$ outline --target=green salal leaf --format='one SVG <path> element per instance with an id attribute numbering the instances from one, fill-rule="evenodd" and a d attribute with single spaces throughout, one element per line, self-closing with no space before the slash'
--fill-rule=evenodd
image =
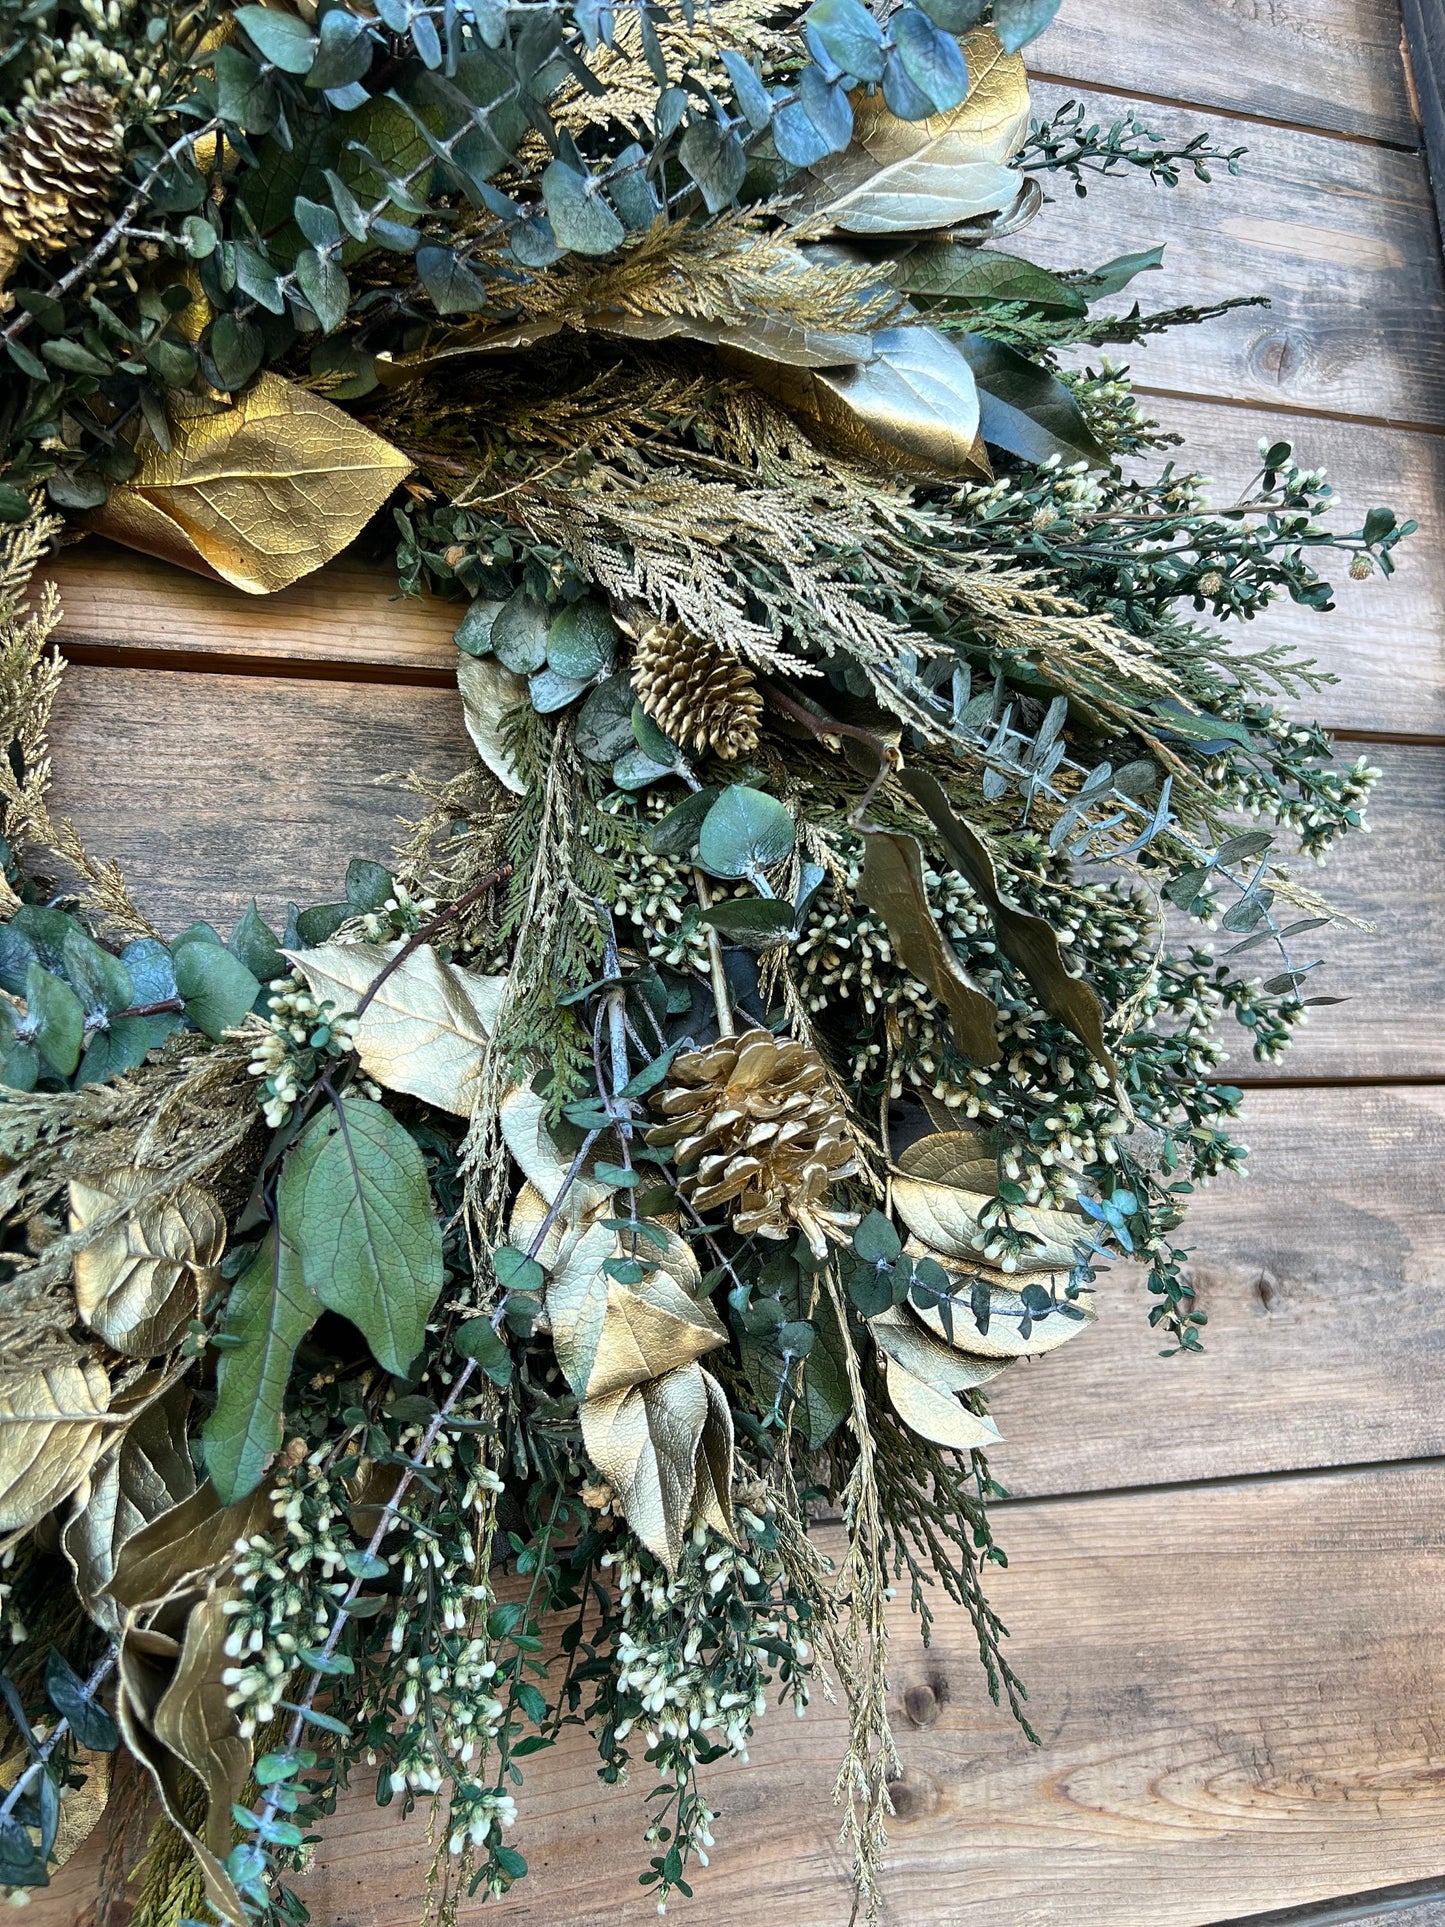
<path id="1" fill-rule="evenodd" d="M 1038 464 L 1056 456 L 1066 464 L 1083 459 L 1093 466 L 1107 465 L 1108 457 L 1091 432 L 1071 390 L 1057 376 L 1009 348 L 974 332 L 961 337 L 958 343 L 974 374 L 980 395 L 982 435 L 986 443 Z"/>
<path id="2" fill-rule="evenodd" d="M 321 1313 L 322 1305 L 305 1284 L 298 1252 L 273 1230 L 232 1287 L 221 1329 L 237 1342 L 218 1352 L 216 1408 L 202 1430 L 205 1468 L 223 1504 L 231 1504 L 256 1489 L 283 1441 L 284 1401 L 296 1350 Z"/>
<path id="3" fill-rule="evenodd" d="M 349 1319 L 362 1333 L 382 1368 L 403 1377 L 423 1345 L 427 1320 L 443 1283 L 442 1236 L 433 1209 L 421 1150 L 402 1125 L 377 1102 L 349 1095 L 312 1119 L 286 1157 L 278 1189 L 279 1235 L 298 1252 L 303 1280 L 323 1306 Z"/>
<path id="4" fill-rule="evenodd" d="M 921 243 L 894 263 L 890 279 L 918 305 L 998 303 L 1024 303 L 1062 314 L 1083 315 L 1088 305 L 1076 286 L 1026 260 L 1006 254 L 960 246 L 946 241 Z"/>
<path id="5" fill-rule="evenodd" d="M 787 940 L 793 926 L 793 913 L 790 905 L 776 900 L 759 898 L 726 899 L 701 914 L 700 923 L 716 928 L 727 942 L 763 952 Z"/>
<path id="6" fill-rule="evenodd" d="M 978 1064 L 995 1064 L 1001 1055 L 995 1028 L 995 1006 L 970 978 L 952 945 L 938 928 L 924 888 L 922 852 L 917 839 L 905 833 L 874 831 L 864 833 L 865 857 L 858 885 L 858 897 L 883 919 L 891 941 L 905 967 L 941 1000 L 948 1012 L 954 1039 L 960 1054 Z"/>
<path id="7" fill-rule="evenodd" d="M 1069 973 L 1056 933 L 1046 920 L 1020 909 L 1001 894 L 990 850 L 971 827 L 954 813 L 940 784 L 929 773 L 907 769 L 900 780 L 925 811 L 943 839 L 950 860 L 987 907 L 993 919 L 1001 951 L 1029 982 L 1046 1010 L 1068 1028 L 1113 1077 L 1118 1071 L 1104 1038 L 1102 1005 L 1091 983 Z"/>

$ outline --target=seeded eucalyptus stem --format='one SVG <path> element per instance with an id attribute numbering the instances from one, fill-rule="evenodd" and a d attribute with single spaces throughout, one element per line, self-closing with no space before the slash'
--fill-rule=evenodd
<path id="1" fill-rule="evenodd" d="M 0 1805 L 0 1823 L 8 1820 L 29 1784 L 45 1767 L 61 1737 L 71 1728 L 68 1718 L 62 1715 L 38 1749 L 35 1756 L 18 1777 Z M 105 1682 L 117 1663 L 117 1652 L 113 1647 L 97 1664 L 84 1684 L 83 1693 L 87 1699 L 91 1698 Z"/>

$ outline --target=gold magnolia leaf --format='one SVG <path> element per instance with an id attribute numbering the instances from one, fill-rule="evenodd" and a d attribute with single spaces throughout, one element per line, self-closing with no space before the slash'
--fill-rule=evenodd
<path id="1" fill-rule="evenodd" d="M 457 660 L 457 678 L 466 728 L 482 761 L 506 788 L 517 794 L 524 794 L 527 786 L 517 771 L 515 760 L 502 729 L 502 720 L 508 711 L 528 702 L 527 680 L 506 667 L 496 656 L 475 657 L 462 653 Z"/>
<path id="2" fill-rule="evenodd" d="M 421 945 L 386 977 L 356 1027 L 355 1042 L 362 1069 L 385 1088 L 410 1094 L 460 1116 L 470 1116 L 476 1080 L 488 1035 L 497 1022 L 507 982 L 505 976 L 489 976 L 443 961 L 430 945 Z M 332 1001 L 339 1012 L 354 1010 L 377 977 L 403 947 L 403 939 L 380 945 L 331 943 L 283 954 L 301 970 L 314 996 Z"/>
<path id="3" fill-rule="evenodd" d="M 1088 1296 L 1082 1293 L 1069 1301 L 1081 1315 L 1076 1317 L 1058 1310 L 1041 1315 L 1027 1312 L 1020 1292 L 998 1270 L 981 1266 L 963 1273 L 964 1301 L 953 1306 L 951 1335 L 936 1303 L 914 1308 L 924 1324 L 957 1351 L 976 1359 L 1001 1360 L 1040 1356 L 1059 1348 L 1096 1321 L 1097 1315 Z M 978 1279 L 988 1285 L 990 1294 L 990 1318 L 987 1332 L 981 1332 L 966 1301 L 968 1287 Z M 1037 1275 L 1031 1280 L 1062 1297 L 1069 1275 L 1064 1272 Z M 904 1247 L 914 1259 L 937 1256 L 913 1238 Z M 1031 1327 L 1027 1339 L 1022 1335 L 1021 1322 L 1027 1315 Z"/>
<path id="4" fill-rule="evenodd" d="M 1002 164 L 1018 149 L 1029 127 L 1028 78 L 1020 55 L 1005 53 L 991 28 L 979 28 L 961 37 L 970 77 L 969 93 L 956 109 L 916 122 L 901 120 L 889 111 L 880 93 L 870 97 L 861 87 L 851 97 L 855 128 L 848 148 L 815 164 L 800 183 L 790 183 L 790 209 L 799 220 L 825 216 L 845 232 L 874 235 L 943 228 L 1012 208 L 1019 195 L 1019 177 Z"/>
<path id="5" fill-rule="evenodd" d="M 995 1064 L 1001 1055 L 995 1028 L 995 1009 L 990 999 L 972 982 L 954 949 L 941 932 L 926 899 L 921 848 L 916 838 L 906 833 L 871 831 L 864 833 L 865 856 L 857 887 L 860 899 L 883 919 L 891 942 L 906 968 L 945 1004 L 959 1053 L 977 1064 Z"/>
<path id="6" fill-rule="evenodd" d="M 715 1402 L 708 1388 L 709 1375 L 694 1361 L 651 1381 L 582 1402 L 580 1413 L 584 1444 L 593 1464 L 612 1487 L 631 1528 L 670 1572 L 676 1569 L 686 1533 L 694 1519 L 703 1440 L 710 1418 L 716 1426 Z M 721 1469 L 722 1439 L 717 1435 L 707 1463 L 708 1506 L 711 1510 Z"/>
<path id="7" fill-rule="evenodd" d="M 191 1615 L 209 1593 L 206 1587 L 186 1587 L 126 1618 L 118 1651 L 116 1719 L 128 1751 L 151 1773 L 167 1817 L 185 1839 L 201 1870 L 208 1900 L 219 1916 L 234 1927 L 247 1927 L 248 1915 L 222 1860 L 229 1847 L 230 1813 L 225 1812 L 226 1836 L 221 1855 L 211 1849 L 210 1838 L 221 1839 L 221 1827 L 213 1820 L 214 1804 L 208 1799 L 205 1839 L 190 1829 L 192 1775 L 187 1763 L 156 1734 L 156 1717 L 177 1679 L 185 1652 Z M 203 1642 L 199 1639 L 193 1651 L 199 1654 Z"/>
<path id="8" fill-rule="evenodd" d="M 458 361 L 481 355 L 517 353 L 561 332 L 566 323 L 561 316 L 542 316 L 502 324 L 488 323 L 449 332 L 444 345 L 426 348 L 411 356 L 394 357 L 386 350 L 376 356 L 373 363 L 380 385 L 386 388 L 400 387 L 452 361 Z"/>
<path id="9" fill-rule="evenodd" d="M 77 1308 L 83 1322 L 117 1352 L 147 1359 L 176 1346 L 218 1280 L 216 1269 L 225 1245 L 225 1219 L 210 1187 L 192 1179 L 167 1198 L 138 1204 L 76 1253 L 72 1272 Z M 74 1179 L 69 1186 L 70 1229 L 78 1233 L 155 1189 L 155 1174 L 120 1166 L 92 1185 Z"/>
<path id="10" fill-rule="evenodd" d="M 1046 1010 L 1069 1028 L 1114 1078 L 1118 1070 L 1104 1040 L 1104 1008 L 1088 980 L 1070 974 L 1057 934 L 1047 920 L 1020 909 L 1000 891 L 991 852 L 971 826 L 953 811 L 941 786 L 928 771 L 907 770 L 901 777 L 905 788 L 920 803 L 943 838 L 951 862 L 989 909 L 1001 950 L 1029 982 Z"/>
<path id="11" fill-rule="evenodd" d="M 986 1134 L 948 1129 L 927 1135 L 907 1147 L 896 1159 L 896 1170 L 905 1175 L 995 1196 L 998 1177 L 997 1158 Z"/>
<path id="12" fill-rule="evenodd" d="M 950 1395 L 975 1389 L 1001 1374 L 1009 1361 L 967 1355 L 967 1345 L 961 1350 L 940 1342 L 923 1329 L 907 1311 L 892 1306 L 869 1322 L 869 1328 L 880 1351 L 905 1371 L 931 1386 L 937 1393 Z M 967 1320 L 967 1314 L 955 1318 L 955 1326 L 962 1326 Z"/>
<path id="13" fill-rule="evenodd" d="M 698 1446 L 693 1513 L 696 1520 L 708 1525 L 728 1539 L 736 1542 L 732 1497 L 735 1442 L 731 1409 L 722 1387 L 712 1375 L 704 1371 L 702 1375 L 708 1399 L 708 1414 Z"/>
<path id="14" fill-rule="evenodd" d="M 122 1612 L 132 1613 L 188 1584 L 204 1583 L 230 1561 L 237 1541 L 268 1529 L 273 1523 L 271 1501 L 263 1487 L 227 1508 L 222 1506 L 209 1480 L 180 1503 L 152 1518 L 127 1539 L 117 1556 L 110 1594 Z"/>
<path id="15" fill-rule="evenodd" d="M 693 1300 L 672 1277 L 661 1271 L 652 1271 L 635 1288 L 603 1276 L 606 1293 L 605 1308 L 593 1355 L 589 1358 L 580 1342 L 554 1340 L 560 1365 L 579 1396 L 593 1400 L 660 1377 L 726 1343 L 727 1334 L 707 1300 Z"/>
<path id="16" fill-rule="evenodd" d="M 187 1386 L 177 1383 L 143 1409 L 129 1424 L 118 1445 L 112 1446 L 77 1492 L 74 1510 L 62 1533 L 60 1545 L 73 1570 L 78 1594 L 87 1611 L 111 1637 L 119 1637 L 120 1613 L 110 1592 L 120 1551 L 136 1531 L 196 1492 L 196 1478 L 186 1440 L 190 1397 Z"/>
<path id="17" fill-rule="evenodd" d="M 1000 1442 L 1001 1436 L 992 1420 L 972 1414 L 951 1395 L 915 1375 L 888 1357 L 883 1362 L 885 1385 L 896 1412 L 912 1430 L 932 1442 L 956 1451 L 984 1450 Z"/>
<path id="18" fill-rule="evenodd" d="M 110 1413 L 111 1385 L 105 1370 L 86 1356 L 51 1355 L 37 1362 L 0 1362 L 0 1533 L 12 1534 L 26 1531 L 80 1486 L 125 1418 Z"/>
<path id="19" fill-rule="evenodd" d="M 405 456 L 332 403 L 268 371 L 233 404 L 173 392 L 169 404 L 172 449 L 148 441 L 132 480 L 113 488 L 105 505 L 85 519 L 90 530 L 257 595 L 277 591 L 320 567 L 348 545 L 413 467 Z"/>
<path id="20" fill-rule="evenodd" d="M 526 1086 L 517 1085 L 503 1099 L 499 1107 L 499 1123 L 506 1146 L 527 1179 L 551 1206 L 561 1191 L 573 1160 L 560 1152 L 546 1126 L 546 1107 L 543 1099 Z M 600 1215 L 611 1200 L 612 1190 L 583 1173 L 570 1185 L 560 1214 L 567 1223 L 576 1224 Z"/>
<path id="21" fill-rule="evenodd" d="M 980 1268 L 986 1263 L 980 1255 L 989 1238 L 979 1225 L 979 1213 L 992 1200 L 990 1194 L 913 1177 L 895 1176 L 892 1187 L 893 1204 L 909 1229 L 929 1253 L 943 1259 L 962 1260 Z M 1016 1272 L 1025 1273 L 1071 1268 L 1084 1237 L 1083 1220 L 1072 1214 L 1047 1208 L 1012 1206 L 1008 1214 L 1015 1228 L 1041 1241 L 1018 1255 Z"/>
<path id="22" fill-rule="evenodd" d="M 873 361 L 877 353 L 875 339 L 866 333 L 823 330 L 767 316 L 741 323 L 730 323 L 682 314 L 629 313 L 602 309 L 586 316 L 585 329 L 649 342 L 682 337 L 800 369 L 830 369 Z"/>
<path id="23" fill-rule="evenodd" d="M 202 1595 L 189 1614 L 174 1676 L 156 1707 L 151 1725 L 156 1739 L 189 1768 L 207 1791 L 207 1814 L 203 1835 L 207 1848 L 221 1861 L 229 1853 L 233 1836 L 232 1804 L 240 1801 L 251 1769 L 253 1747 L 240 1733 L 238 1712 L 227 1705 L 228 1692 L 220 1677 L 228 1662 L 223 1649 L 230 1625 L 224 1609 L 231 1592 L 215 1584 Z"/>
<path id="24" fill-rule="evenodd" d="M 722 358 L 812 427 L 820 439 L 855 460 L 915 477 L 991 479 L 992 472 L 980 433 L 980 402 L 973 372 L 963 354 L 943 332 L 919 323 L 886 330 L 873 337 L 874 357 L 865 363 L 828 369 L 789 366 L 753 353 L 728 348 Z"/>

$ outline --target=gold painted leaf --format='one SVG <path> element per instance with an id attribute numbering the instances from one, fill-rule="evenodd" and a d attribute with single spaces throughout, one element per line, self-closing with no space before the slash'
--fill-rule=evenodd
<path id="1" fill-rule="evenodd" d="M 823 370 L 786 366 L 753 353 L 727 349 L 722 358 L 814 428 L 819 438 L 854 460 L 912 476 L 990 479 L 992 472 L 980 434 L 980 403 L 974 375 L 964 355 L 941 330 L 917 324 L 885 330 L 873 337 L 874 357 L 865 363 Z"/>
<path id="2" fill-rule="evenodd" d="M 728 1539 L 737 1542 L 732 1503 L 735 1442 L 731 1409 L 722 1387 L 712 1375 L 704 1371 L 702 1375 L 708 1399 L 708 1414 L 698 1446 L 693 1513 L 695 1520 L 708 1525 Z"/>
<path id="3" fill-rule="evenodd" d="M 929 1253 L 943 1259 L 962 1260 L 980 1268 L 985 1264 L 981 1254 L 988 1237 L 980 1233 L 979 1212 L 991 1201 L 990 1194 L 906 1176 L 895 1176 L 892 1187 L 893 1205 L 909 1229 Z M 1040 1239 L 1041 1243 L 1019 1254 L 1017 1270 L 1022 1273 L 1071 1268 L 1086 1232 L 1082 1220 L 1073 1214 L 1046 1208 L 1020 1206 L 1009 1209 L 1014 1227 Z"/>
<path id="4" fill-rule="evenodd" d="M 506 788 L 519 795 L 527 790 L 501 728 L 502 719 L 509 710 L 529 701 L 527 680 L 509 669 L 494 656 L 474 657 L 463 653 L 458 656 L 457 677 L 466 728 L 484 764 Z"/>
<path id="5" fill-rule="evenodd" d="M 90 1358 L 54 1354 L 37 1363 L 0 1363 L 0 1533 L 17 1533 L 30 1528 L 81 1485 L 124 1420 L 109 1413 L 111 1387 L 106 1372 Z"/>
<path id="6" fill-rule="evenodd" d="M 982 27 L 961 37 L 970 76 L 969 94 L 956 109 L 914 123 L 890 113 L 880 94 L 853 93 L 854 133 L 848 149 L 815 164 L 804 177 L 792 208 L 799 219 L 824 215 L 845 232 L 874 235 L 944 228 L 1012 207 L 1019 193 L 1019 176 L 1001 164 L 1017 151 L 1029 127 L 1029 91 L 1022 57 L 1005 53 L 991 29 Z"/>
<path id="7" fill-rule="evenodd" d="M 215 1269 L 225 1248 L 225 1219 L 209 1185 L 190 1180 L 169 1197 L 140 1204 L 75 1254 L 73 1279 L 78 1311 L 83 1322 L 118 1353 L 148 1359 L 177 1345 L 217 1281 Z M 154 1190 L 155 1174 L 120 1166 L 93 1185 L 72 1180 L 69 1189 L 70 1228 L 76 1233 Z"/>
<path id="8" fill-rule="evenodd" d="M 203 1835 L 207 1848 L 221 1861 L 229 1853 L 233 1836 L 232 1804 L 240 1800 L 251 1770 L 252 1746 L 240 1733 L 238 1712 L 227 1705 L 227 1690 L 220 1677 L 229 1662 L 223 1650 L 230 1624 L 224 1610 L 229 1591 L 214 1585 L 201 1596 L 189 1614 L 174 1676 L 156 1707 L 152 1723 L 155 1738 L 191 1770 L 207 1791 L 207 1814 Z"/>
<path id="9" fill-rule="evenodd" d="M 699 1460 L 710 1419 L 716 1427 L 715 1402 L 708 1388 L 709 1375 L 693 1362 L 646 1383 L 583 1402 L 580 1413 L 584 1444 L 593 1464 L 612 1487 L 631 1528 L 668 1570 L 676 1570 L 686 1532 L 694 1519 L 699 1482 Z M 709 1509 L 713 1506 L 723 1441 L 716 1433 L 708 1461 Z"/>
<path id="10" fill-rule="evenodd" d="M 864 833 L 865 857 L 857 888 L 860 899 L 883 918 L 891 941 L 905 967 L 945 1004 L 959 1053 L 979 1064 L 995 1064 L 1001 1055 L 995 1028 L 995 1009 L 990 999 L 975 985 L 935 921 L 924 889 L 922 852 L 916 837 L 903 833 L 872 831 Z"/>
<path id="11" fill-rule="evenodd" d="M 120 1613 L 109 1591 L 121 1550 L 136 1531 L 196 1492 L 196 1477 L 186 1441 L 190 1396 L 187 1386 L 178 1383 L 143 1409 L 127 1428 L 119 1444 L 106 1453 L 78 1493 L 75 1508 L 61 1535 L 62 1549 L 73 1570 L 78 1593 L 88 1612 L 112 1637 L 119 1637 Z"/>
<path id="12" fill-rule="evenodd" d="M 896 1169 L 905 1175 L 963 1188 L 995 1196 L 998 1176 L 996 1155 L 985 1133 L 946 1129 L 923 1137 L 907 1147 L 896 1159 Z"/>
<path id="13" fill-rule="evenodd" d="M 116 1719 L 127 1748 L 152 1776 L 168 1818 L 186 1840 L 201 1870 L 207 1897 L 215 1912 L 234 1927 L 247 1927 L 248 1914 L 222 1862 L 229 1849 L 229 1836 L 219 1856 L 209 1844 L 209 1837 L 222 1837 L 208 1800 L 207 1838 L 198 1837 L 187 1824 L 192 1807 L 193 1776 L 185 1761 L 157 1736 L 154 1723 L 176 1679 L 184 1656 L 191 1614 L 207 1596 L 207 1588 L 188 1586 L 126 1619 L 117 1659 Z M 199 1654 L 203 1642 L 199 1638 L 193 1652 Z M 225 1815 L 229 1835 L 230 1813 Z"/>
<path id="14" fill-rule="evenodd" d="M 131 480 L 113 488 L 105 505 L 85 520 L 90 530 L 257 595 L 277 591 L 322 566 L 351 542 L 413 466 L 401 453 L 323 397 L 266 372 L 233 405 L 175 392 L 170 398 L 171 451 L 149 441 Z"/>
<path id="15" fill-rule="evenodd" d="M 689 339 L 797 368 L 832 369 L 873 360 L 877 352 L 873 338 L 865 332 L 840 332 L 813 328 L 767 316 L 736 324 L 683 314 L 626 313 L 620 310 L 598 310 L 585 317 L 586 330 L 651 342 L 674 338 Z"/>
<path id="16" fill-rule="evenodd" d="M 967 1355 L 967 1345 L 959 1349 L 940 1342 L 918 1324 L 910 1313 L 898 1307 L 891 1307 L 867 1325 L 881 1353 L 913 1376 L 924 1381 L 941 1394 L 955 1394 L 975 1389 L 1001 1374 L 1009 1361 Z M 955 1318 L 955 1326 L 960 1332 L 969 1321 L 966 1313 Z"/>
<path id="17" fill-rule="evenodd" d="M 1026 1311 L 1019 1290 L 1007 1281 L 1007 1275 L 989 1267 L 980 1266 L 963 1274 L 964 1302 L 954 1307 L 951 1338 L 936 1304 L 915 1308 L 919 1320 L 957 1351 L 976 1359 L 1003 1360 L 1040 1356 L 1055 1350 L 1096 1322 L 1097 1315 L 1086 1293 L 1071 1301 L 1082 1316 L 1075 1318 L 1061 1312 L 1050 1312 L 1041 1317 L 1030 1313 L 1031 1329 L 1026 1339 L 1019 1328 Z M 967 1289 L 976 1278 L 982 1278 L 990 1287 L 990 1318 L 988 1332 L 980 1332 L 967 1303 Z M 1062 1295 L 1069 1274 L 1035 1274 L 1030 1280 Z M 914 1258 L 937 1256 L 911 1238 L 904 1249 Z"/>
<path id="18" fill-rule="evenodd" d="M 550 1206 L 558 1197 L 573 1159 L 560 1153 L 546 1126 L 546 1107 L 543 1099 L 526 1086 L 518 1085 L 503 1099 L 499 1108 L 499 1123 L 506 1146 L 523 1173 Z M 568 1191 L 560 1214 L 565 1222 L 575 1224 L 602 1214 L 611 1198 L 611 1189 L 582 1173 Z"/>
<path id="19" fill-rule="evenodd" d="M 1025 912 L 1001 893 L 991 852 L 971 826 L 953 811 L 941 786 L 928 772 L 909 770 L 902 775 L 903 785 L 924 809 L 943 839 L 951 862 L 991 912 L 1000 949 L 1028 981 L 1045 1009 L 1071 1031 L 1114 1078 L 1118 1070 L 1104 1040 L 1102 1003 L 1090 982 L 1069 972 L 1056 932 L 1044 918 Z"/>
<path id="20" fill-rule="evenodd" d="M 213 1486 L 208 1481 L 180 1503 L 152 1518 L 127 1539 L 117 1558 L 111 1594 L 122 1612 L 133 1612 L 147 1604 L 167 1597 L 179 1587 L 204 1583 L 229 1561 L 238 1540 L 269 1529 L 274 1520 L 268 1494 L 258 1490 L 230 1507 L 222 1507 Z"/>
<path id="21" fill-rule="evenodd" d="M 471 1115 L 474 1085 L 489 1031 L 496 1026 L 507 978 L 474 972 L 442 960 L 430 945 L 422 945 L 388 976 L 365 1011 L 354 1035 L 362 1070 L 385 1088 L 410 1094 L 463 1117 Z M 379 974 L 404 945 L 399 939 L 381 945 L 327 943 L 316 948 L 282 953 L 301 970 L 316 998 L 332 1000 L 338 1011 L 354 1010 Z"/>
<path id="22" fill-rule="evenodd" d="M 553 1329 L 559 1362 L 578 1395 L 593 1400 L 649 1381 L 696 1360 L 726 1342 L 726 1332 L 707 1300 L 695 1300 L 672 1278 L 660 1270 L 651 1272 L 634 1288 L 602 1275 L 606 1303 L 591 1357 L 586 1354 L 584 1328 L 578 1328 L 570 1340 L 559 1341 Z"/>
<path id="23" fill-rule="evenodd" d="M 992 1420 L 972 1414 L 952 1396 L 888 1358 L 883 1361 L 886 1390 L 898 1415 L 914 1432 L 938 1445 L 958 1451 L 984 1450 L 1000 1442 L 1001 1436 Z"/>

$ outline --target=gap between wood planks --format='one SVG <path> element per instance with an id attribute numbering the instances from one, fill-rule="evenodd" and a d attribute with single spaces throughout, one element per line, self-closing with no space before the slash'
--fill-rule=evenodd
<path id="1" fill-rule="evenodd" d="M 1099 79 L 1085 80 L 1029 67 L 1029 81 L 1080 91 L 1084 94 L 1106 93 L 1118 98 L 1190 113 L 1207 113 L 1210 117 L 1248 125 L 1261 126 L 1348 143 L 1410 154 L 1422 151 L 1420 141 L 1397 141 L 1374 135 L 1267 115 L 1218 103 L 1102 83 Z"/>
<path id="2" fill-rule="evenodd" d="M 1415 421 L 1408 418 L 1330 409 L 1324 411 L 1287 400 L 1249 396 L 1214 396 L 1140 382 L 1132 383 L 1135 396 L 1196 406 L 1287 416 L 1306 420 L 1403 431 L 1436 437 L 1445 435 L 1445 424 Z"/>
<path id="3" fill-rule="evenodd" d="M 1344 1476 L 1427 1471 L 1445 1464 L 1445 1455 L 1432 1454 L 1244 1471 L 1189 1477 L 1163 1477 L 1144 1482 L 1047 1492 L 1009 1493 L 989 1499 L 990 1508 L 1081 1506 L 1097 1501 L 1142 1498 L 1165 1491 L 1172 1495 L 1244 1487 L 1252 1488 Z M 840 1524 L 842 1516 L 830 1508 L 816 1515 L 815 1524 Z M 1208 1350 L 1198 1358 L 1177 1361 L 1183 1369 L 1208 1363 Z M 1205 1927 L 1235 1927 L 1233 1922 L 1223 1921 Z M 1273 1920 L 1273 1914 L 1259 1918 Z"/>

